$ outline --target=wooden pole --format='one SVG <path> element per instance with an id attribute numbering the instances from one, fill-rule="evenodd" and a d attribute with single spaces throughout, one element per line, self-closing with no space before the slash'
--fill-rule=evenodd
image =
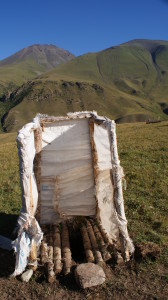
<path id="1" fill-rule="evenodd" d="M 88 234 L 87 230 L 84 224 L 83 224 L 80 229 L 81 230 L 82 240 L 83 238 L 83 243 L 85 251 L 86 258 L 87 262 L 94 262 L 94 258 L 93 254 L 90 240 Z"/>
<path id="2" fill-rule="evenodd" d="M 65 222 L 64 224 L 63 222 L 62 227 L 61 238 L 62 244 L 62 248 L 63 264 L 63 269 L 64 275 L 68 275 L 66 274 L 70 273 L 71 263 L 71 253 L 69 239 L 69 235 L 68 228 Z"/>
<path id="3" fill-rule="evenodd" d="M 47 266 L 48 270 L 48 281 L 49 283 L 53 283 L 55 280 L 55 275 L 53 269 L 54 266 L 53 261 L 53 248 L 54 247 L 50 246 L 48 248 L 48 262 Z"/>
<path id="4" fill-rule="evenodd" d="M 110 239 L 102 225 L 102 224 L 99 223 L 98 226 L 101 234 L 104 240 L 108 245 L 112 245 L 113 243 L 111 239 Z"/>
<path id="5" fill-rule="evenodd" d="M 42 134 L 41 127 L 40 127 L 34 131 L 34 135 L 35 143 L 36 154 L 34 162 L 34 170 L 37 183 L 38 195 L 38 201 L 37 210 L 39 213 L 40 203 L 40 185 L 41 165 L 41 158 L 42 138 Z M 30 264 L 29 262 L 30 268 L 32 268 L 34 272 L 37 268 L 37 247 L 36 243 L 34 239 L 32 239 L 31 248 L 29 258 Z M 34 217 L 35 211 L 34 202 L 32 194 L 32 188 L 31 179 L 31 175 L 30 177 L 30 200 L 29 198 L 30 204 L 30 215 Z M 36 215 L 37 219 L 39 219 L 40 218 L 37 212 Z M 31 225 L 33 228 L 33 221 Z"/>
<path id="6" fill-rule="evenodd" d="M 107 250 L 107 246 L 109 245 L 105 244 L 105 243 L 101 234 L 98 228 L 95 224 L 91 224 L 93 225 L 93 229 L 98 243 L 102 254 L 104 260 L 106 261 L 110 259 L 111 257 L 110 253 Z"/>
<path id="7" fill-rule="evenodd" d="M 102 265 L 103 263 L 103 259 L 100 251 L 99 250 L 95 235 L 92 227 L 90 222 L 87 219 L 87 228 L 91 243 L 92 247 L 95 257 L 96 263 Z"/>
<path id="8" fill-rule="evenodd" d="M 54 243 L 54 247 L 53 249 L 54 253 L 53 252 L 54 259 L 53 257 L 54 261 L 54 268 L 55 274 L 57 274 L 61 272 L 62 270 L 61 252 L 61 239 L 60 234 L 59 227 L 55 225 L 54 228 L 54 239 L 53 237 Z"/>
<path id="9" fill-rule="evenodd" d="M 89 121 L 89 125 L 90 139 L 92 158 L 92 164 L 94 176 L 95 193 L 96 207 L 96 213 L 97 219 L 100 219 L 100 211 L 98 203 L 98 196 L 97 198 L 98 191 L 97 184 L 98 178 L 97 180 L 98 174 L 98 156 L 95 142 L 94 141 L 94 118 L 90 118 Z"/>
<path id="10" fill-rule="evenodd" d="M 41 160 L 42 142 L 42 130 L 41 125 L 39 128 L 34 131 L 34 138 L 36 153 L 34 161 L 34 172 L 37 184 L 38 196 L 38 203 L 36 213 L 36 218 L 39 223 L 40 223 L 40 211 L 41 193 Z"/>
<path id="11" fill-rule="evenodd" d="M 46 242 L 45 241 L 44 239 L 41 244 L 41 249 L 40 247 L 41 255 L 41 263 L 44 264 L 48 262 L 48 247 Z"/>

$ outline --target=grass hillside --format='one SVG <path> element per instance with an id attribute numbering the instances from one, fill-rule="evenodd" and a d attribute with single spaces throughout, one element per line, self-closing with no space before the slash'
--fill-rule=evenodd
<path id="1" fill-rule="evenodd" d="M 25 284 L 16 279 L 7 279 L 6 275 L 12 272 L 12 265 L 8 266 L 8 259 L 10 262 L 10 255 L 5 252 L 1 252 L 1 257 L 0 280 L 1 284 L 0 293 L 5 293 L 15 299 L 26 299 L 31 298 L 35 299 L 44 298 L 48 298 L 56 294 L 58 298 L 73 299 L 159 299 L 166 300 L 168 291 L 168 224 L 167 213 L 168 215 L 168 189 L 167 185 L 168 179 L 168 153 L 167 149 L 168 131 L 168 121 L 159 123 L 146 125 L 145 123 L 123 124 L 117 125 L 117 129 L 118 147 L 121 164 L 124 168 L 125 176 L 127 183 L 127 189 L 124 193 L 126 217 L 127 215 L 129 233 L 136 247 L 135 260 L 126 266 L 118 267 L 111 265 L 108 270 L 106 283 L 97 288 L 88 289 L 84 291 L 78 289 L 73 278 L 68 277 L 64 279 L 60 276 L 58 284 L 49 285 L 46 281 L 46 277 L 42 278 L 38 272 L 34 276 L 29 283 Z M 13 229 L 21 205 L 19 181 L 19 169 L 18 164 L 17 149 L 15 141 L 16 133 L 0 134 L 0 165 L 1 169 L 0 180 L 0 209 L 1 213 L 0 224 L 0 233 L 9 236 Z"/>
<path id="2" fill-rule="evenodd" d="M 11 56 L 1 61 L 0 62 L 0 96 L 10 93 L 13 89 L 19 86 L 28 80 L 32 79 L 45 72 L 55 67 L 60 64 L 68 61 L 75 57 L 72 54 L 65 50 L 57 47 L 53 45 L 33 45 L 28 47 L 27 47 L 18 52 Z"/>
<path id="3" fill-rule="evenodd" d="M 4 112 L 8 112 L 1 121 L 4 131 L 16 131 L 28 121 L 32 119 L 37 112 L 59 115 L 65 114 L 70 111 L 85 110 L 97 110 L 99 114 L 105 115 L 119 122 L 132 122 L 143 121 L 147 119 L 157 119 L 159 118 L 163 120 L 168 118 L 168 41 L 134 40 L 119 46 L 113 47 L 97 53 L 91 53 L 80 56 L 68 62 L 57 67 L 20 87 L 16 90 L 7 98 L 5 103 L 0 103 L 0 110 Z"/>
<path id="4" fill-rule="evenodd" d="M 119 46 L 110 48 L 95 54 L 89 54 L 79 57 L 65 65 L 59 67 L 48 74 L 48 78 L 50 79 L 54 78 L 54 75 L 61 75 L 66 77 L 64 78 L 72 78 L 80 80 L 94 81 L 106 86 L 106 85 L 116 90 L 117 89 L 122 95 L 122 92 L 131 98 L 133 96 L 140 100 L 145 99 L 150 104 L 154 100 L 158 102 L 168 102 L 168 95 L 167 97 L 168 87 L 167 83 L 168 75 L 168 41 L 162 41 L 136 40 Z"/>

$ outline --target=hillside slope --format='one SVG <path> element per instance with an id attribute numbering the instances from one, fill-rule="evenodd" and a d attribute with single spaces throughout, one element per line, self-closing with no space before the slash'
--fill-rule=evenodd
<path id="1" fill-rule="evenodd" d="M 143 121 L 149 118 L 156 118 L 166 119 L 168 114 L 168 41 L 139 40 L 134 40 L 119 46 L 113 47 L 97 53 L 91 53 L 80 56 L 64 64 L 60 65 L 34 80 L 24 85 L 12 94 L 8 100 L 14 106 L 2 121 L 4 130 L 9 131 L 17 129 L 30 119 L 38 112 L 59 115 L 67 113 L 68 111 L 87 110 L 97 110 L 99 114 L 105 115 L 119 122 Z"/>
<path id="2" fill-rule="evenodd" d="M 52 45 L 40 45 L 36 44 L 38 45 L 33 45 L 25 48 L 5 59 L 0 62 L 0 97 L 5 93 L 11 92 L 15 88 L 27 81 L 45 72 L 50 70 L 60 64 L 69 61 L 75 57 L 69 52 L 56 46 Z"/>

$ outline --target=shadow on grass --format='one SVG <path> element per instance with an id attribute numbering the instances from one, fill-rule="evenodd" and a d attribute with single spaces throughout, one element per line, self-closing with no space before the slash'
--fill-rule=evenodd
<path id="1" fill-rule="evenodd" d="M 13 236 L 13 232 L 16 226 L 17 222 L 18 215 L 2 213 L 0 213 L 0 235 L 2 235 L 9 238 L 14 239 L 15 239 L 15 236 Z"/>
<path id="2" fill-rule="evenodd" d="M 13 250 L 10 251 L 6 250 L 0 249 L 0 277 L 8 277 L 14 272 L 15 266 L 15 255 Z"/>
<path id="3" fill-rule="evenodd" d="M 164 127 L 168 127 L 168 125 L 167 124 L 163 124 L 163 125 L 156 126 L 159 128 L 162 127 L 160 128 Z"/>
<path id="4" fill-rule="evenodd" d="M 8 277 L 14 272 L 15 264 L 15 257 L 14 252 L 12 249 L 11 251 L 5 250 L 0 248 L 0 277 Z M 8 214 L 4 213 L 0 213 L 0 234 L 13 240 L 15 239 L 15 235 L 14 237 L 13 232 L 16 226 L 18 215 Z"/>

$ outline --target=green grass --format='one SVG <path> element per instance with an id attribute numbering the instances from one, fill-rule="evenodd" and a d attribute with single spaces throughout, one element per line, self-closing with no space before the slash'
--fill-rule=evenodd
<path id="1" fill-rule="evenodd" d="M 9 90 L 14 90 L 14 88 L 18 87 L 24 83 L 28 80 L 35 78 L 38 74 L 45 72 L 45 69 L 41 66 L 36 63 L 32 59 L 28 59 L 28 60 L 21 62 L 1 67 L 0 65 L 0 96 L 1 96 L 6 92 Z"/>
<path id="2" fill-rule="evenodd" d="M 21 196 L 19 180 L 19 176 L 18 159 L 16 142 L 15 141 L 16 137 L 16 133 L 12 133 L 8 134 L 0 134 L 0 170 L 1 168 L 0 177 L 0 234 L 9 235 L 14 228 L 17 217 L 20 211 L 21 205 Z"/>
<path id="3" fill-rule="evenodd" d="M 124 192 L 126 212 L 129 222 L 128 226 L 134 241 L 138 243 L 150 241 L 160 244 L 168 242 L 168 191 L 168 148 L 167 144 L 168 136 L 168 122 L 160 122 L 162 123 L 150 124 L 148 125 L 139 123 L 132 125 L 133 124 L 118 125 L 117 129 L 118 137 L 118 147 L 122 166 L 124 167 L 125 175 L 127 182 L 127 191 Z"/>

